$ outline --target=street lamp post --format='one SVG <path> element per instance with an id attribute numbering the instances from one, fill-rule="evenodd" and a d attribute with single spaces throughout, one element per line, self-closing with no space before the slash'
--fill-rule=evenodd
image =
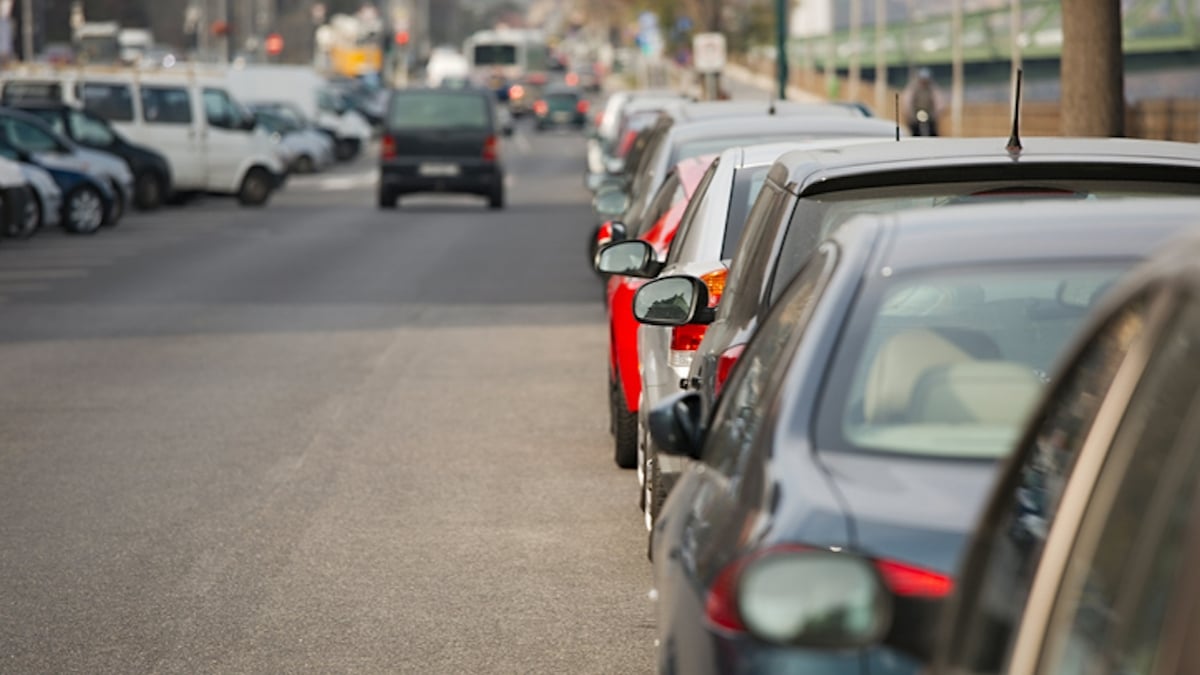
<path id="1" fill-rule="evenodd" d="M 788 34 L 788 0 L 776 0 L 775 8 L 776 12 L 777 82 L 777 95 L 780 100 L 787 100 L 787 87 L 789 79 L 788 68 L 787 40 Z"/>

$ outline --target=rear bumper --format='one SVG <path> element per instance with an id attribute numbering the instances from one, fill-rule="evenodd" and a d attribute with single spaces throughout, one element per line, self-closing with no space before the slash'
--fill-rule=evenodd
<path id="1" fill-rule="evenodd" d="M 429 159 L 428 161 L 393 161 L 381 165 L 380 184 L 380 191 L 398 195 L 406 193 L 430 192 L 465 193 L 488 195 L 503 181 L 503 169 L 499 163 L 476 160 L 457 161 Z M 458 175 L 430 175 L 422 170 L 422 165 L 454 165 L 458 167 Z"/>

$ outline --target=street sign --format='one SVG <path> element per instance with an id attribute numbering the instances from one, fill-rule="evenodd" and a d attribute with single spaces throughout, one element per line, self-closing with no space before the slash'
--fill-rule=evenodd
<path id="1" fill-rule="evenodd" d="M 695 70 L 700 73 L 718 73 L 722 71 L 726 64 L 727 57 L 725 36 L 720 33 L 701 33 L 695 35 L 693 39 L 693 59 Z"/>

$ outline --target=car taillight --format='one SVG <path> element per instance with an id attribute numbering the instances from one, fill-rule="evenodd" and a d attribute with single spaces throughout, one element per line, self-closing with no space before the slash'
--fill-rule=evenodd
<path id="1" fill-rule="evenodd" d="M 714 397 L 720 394 L 724 385 L 745 348 L 744 344 L 731 347 L 720 354 L 718 358 L 717 363 L 714 381 Z"/>
<path id="2" fill-rule="evenodd" d="M 577 86 L 579 82 L 579 76 L 575 73 L 568 73 L 564 78 L 565 85 L 573 87 Z"/>
<path id="3" fill-rule="evenodd" d="M 540 100 L 535 103 L 533 107 L 536 114 L 541 116 L 547 115 L 549 111 L 548 104 L 544 100 Z"/>
<path id="4" fill-rule="evenodd" d="M 394 137 L 388 135 L 384 135 L 381 140 L 381 155 L 384 160 L 394 159 L 396 156 L 396 145 Z"/>
<path id="5" fill-rule="evenodd" d="M 744 632 L 746 628 L 738 609 L 738 591 L 743 571 L 752 563 L 777 555 L 800 556 L 808 552 L 821 552 L 828 555 L 829 549 L 820 549 L 799 544 L 783 544 L 751 553 L 735 560 L 719 571 L 710 585 L 705 598 L 705 617 L 709 625 L 728 632 Z M 945 575 L 893 560 L 875 559 L 869 561 L 875 567 L 891 593 L 902 598 L 939 599 L 947 597 L 953 591 L 953 580 Z M 811 583 L 820 584 L 822 579 L 812 579 Z"/>
<path id="6" fill-rule="evenodd" d="M 707 325 L 701 324 L 690 324 L 672 328 L 670 351 L 668 357 L 668 362 L 671 367 L 688 368 L 707 331 Z M 708 290 L 709 296 L 709 307 L 714 306 L 719 300 L 724 290 L 727 276 L 727 268 L 723 268 L 700 276 L 700 280 L 704 282 Z"/>
<path id="7" fill-rule="evenodd" d="M 611 242 L 613 237 L 612 221 L 605 221 L 600 227 L 597 232 L 597 250 Z"/>
<path id="8" fill-rule="evenodd" d="M 489 135 L 486 139 L 483 146 L 482 158 L 487 161 L 495 161 L 498 157 L 499 152 L 498 143 L 498 138 L 494 135 Z"/>
<path id="9" fill-rule="evenodd" d="M 514 100 L 518 100 L 524 97 L 525 93 L 524 87 L 518 84 L 510 86 L 509 93 L 509 97 Z"/>
<path id="10" fill-rule="evenodd" d="M 589 111 L 590 105 L 587 100 L 581 100 L 577 103 L 576 110 L 579 114 L 585 114 Z"/>

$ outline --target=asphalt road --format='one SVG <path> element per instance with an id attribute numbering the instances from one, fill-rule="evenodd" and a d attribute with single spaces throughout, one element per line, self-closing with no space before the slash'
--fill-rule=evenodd
<path id="1" fill-rule="evenodd" d="M 472 198 L 418 198 L 391 214 L 376 211 L 369 158 L 329 176 L 296 178 L 265 210 L 248 210 L 215 198 L 149 215 L 133 214 L 117 229 L 82 239 L 47 230 L 29 242 L 0 242 L 0 673 L 157 672 L 637 673 L 652 669 L 653 634 L 650 580 L 634 476 L 613 467 L 603 384 L 606 341 L 599 284 L 585 264 L 590 214 L 581 179 L 583 144 L 578 135 L 527 136 L 505 144 L 511 176 L 510 209 L 494 213 Z"/>

